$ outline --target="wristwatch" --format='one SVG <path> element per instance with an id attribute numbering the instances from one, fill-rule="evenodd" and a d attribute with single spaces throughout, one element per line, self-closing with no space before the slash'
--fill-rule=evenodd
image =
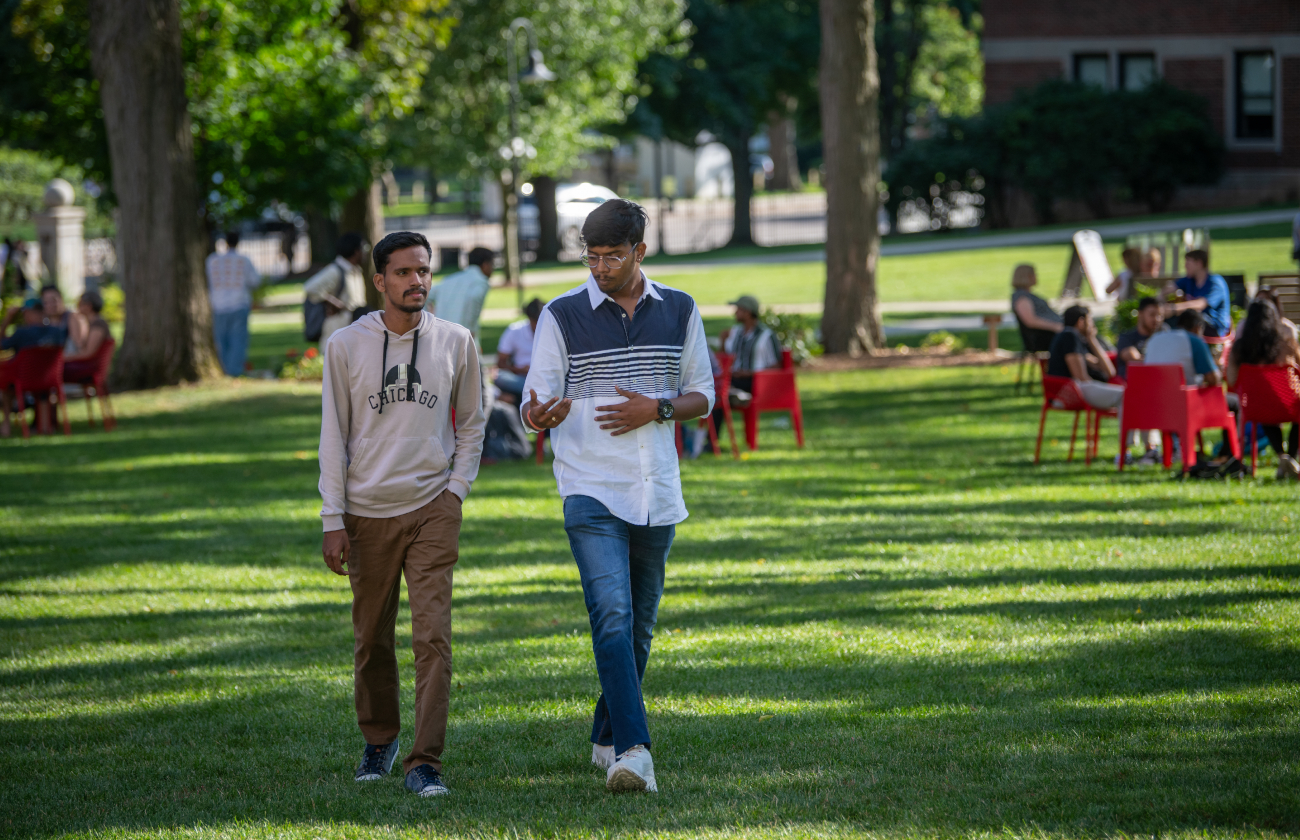
<path id="1" fill-rule="evenodd" d="M 658 399 L 658 416 L 656 422 L 660 423 L 673 419 L 675 408 L 670 399 Z"/>

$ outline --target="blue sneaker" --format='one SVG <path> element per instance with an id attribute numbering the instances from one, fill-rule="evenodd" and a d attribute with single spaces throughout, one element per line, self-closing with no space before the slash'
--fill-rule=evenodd
<path id="1" fill-rule="evenodd" d="M 357 769 L 355 779 L 358 782 L 376 781 L 389 774 L 394 763 L 399 747 L 397 740 L 389 744 L 380 746 L 367 744 L 360 764 Z"/>
<path id="2" fill-rule="evenodd" d="M 407 789 L 422 797 L 440 796 L 448 794 L 449 790 L 438 771 L 428 764 L 424 764 L 416 767 L 406 774 L 405 785 Z"/>

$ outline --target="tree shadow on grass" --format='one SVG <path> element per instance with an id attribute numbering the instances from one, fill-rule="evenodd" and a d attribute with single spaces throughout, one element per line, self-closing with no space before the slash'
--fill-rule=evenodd
<path id="1" fill-rule="evenodd" d="M 1035 658 L 976 662 L 924 657 L 817 665 L 776 672 L 739 644 L 740 665 L 660 653 L 653 659 L 646 686 L 662 793 L 657 797 L 617 797 L 606 794 L 584 751 L 595 680 L 577 668 L 555 674 L 485 676 L 475 661 L 455 694 L 446 763 L 454 794 L 432 811 L 393 780 L 358 787 L 349 776 L 358 748 L 347 682 L 307 673 L 287 680 L 269 668 L 165 703 L 99 713 L 57 712 L 0 722 L 0 751 L 6 759 L 7 835 L 23 838 L 86 830 L 151 831 L 231 823 L 401 825 L 435 819 L 447 830 L 509 834 L 513 831 L 590 833 L 594 826 L 618 826 L 621 832 L 754 830 L 766 824 L 839 823 L 886 833 L 953 833 L 1040 830 L 1082 837 L 1253 827 L 1287 832 L 1300 828 L 1294 756 L 1300 745 L 1285 698 L 1272 693 L 1300 669 L 1300 654 L 1250 632 L 1164 631 L 1131 643 L 1107 641 L 1069 645 Z M 729 696 L 773 698 L 772 719 L 762 719 L 763 701 L 742 715 L 715 703 Z M 549 714 L 531 710 L 538 702 L 560 704 Z M 57 762 L 32 762 L 35 755 L 58 756 Z"/>

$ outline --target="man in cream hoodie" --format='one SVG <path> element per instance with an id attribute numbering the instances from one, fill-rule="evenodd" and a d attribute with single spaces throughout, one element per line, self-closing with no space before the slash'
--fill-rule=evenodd
<path id="1" fill-rule="evenodd" d="M 453 568 L 457 560 L 462 503 L 478 471 L 485 428 L 476 344 L 469 330 L 423 311 L 430 285 L 430 248 L 424 236 L 409 231 L 388 234 L 374 249 L 374 284 L 384 298 L 384 310 L 370 313 L 332 335 L 326 347 L 320 453 L 324 561 L 330 569 L 351 579 L 355 644 L 355 702 L 358 722 L 367 744 L 355 777 L 358 782 L 378 780 L 389 773 L 398 751 L 400 682 L 394 650 L 401 575 L 405 573 L 412 618 L 412 641 L 416 674 L 416 706 L 413 745 L 404 762 L 407 788 L 422 796 L 446 794 L 440 759 L 445 740 L 451 675 L 450 618 Z"/>

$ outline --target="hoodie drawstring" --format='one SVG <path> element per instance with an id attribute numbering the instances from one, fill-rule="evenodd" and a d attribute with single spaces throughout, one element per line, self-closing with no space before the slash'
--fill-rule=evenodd
<path id="1" fill-rule="evenodd" d="M 382 393 L 386 390 L 386 374 L 387 368 L 386 361 L 389 339 L 386 327 L 383 333 L 383 348 L 381 360 L 381 391 L 380 405 L 377 413 L 382 414 L 384 401 L 382 397 Z"/>
<path id="2" fill-rule="evenodd" d="M 407 401 L 415 401 L 414 386 L 411 375 L 416 369 L 416 363 L 418 351 L 419 331 L 419 324 L 414 332 L 411 358 L 407 378 Z M 387 358 L 387 353 L 389 342 L 389 332 L 385 327 L 383 337 L 383 347 L 381 359 L 381 393 L 386 390 Z M 382 414 L 384 401 L 381 397 L 378 413 Z"/>

